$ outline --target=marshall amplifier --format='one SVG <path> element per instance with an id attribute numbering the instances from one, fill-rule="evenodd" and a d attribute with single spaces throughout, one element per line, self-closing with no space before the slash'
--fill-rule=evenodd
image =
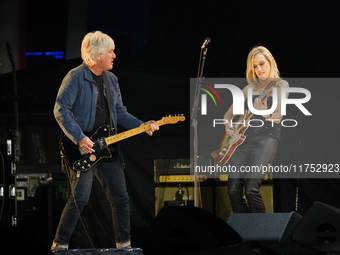
<path id="1" fill-rule="evenodd" d="M 189 158 L 185 159 L 158 159 L 154 161 L 154 183 L 171 183 L 190 182 L 194 182 L 194 170 Z M 214 178 L 214 175 L 208 173 L 199 173 L 198 178 L 199 182 L 206 181 L 210 178 Z M 198 160 L 198 165 L 210 166 L 212 163 L 211 159 L 207 158 L 202 158 Z"/>
<path id="2" fill-rule="evenodd" d="M 189 158 L 185 159 L 158 159 L 154 161 L 155 202 L 155 216 L 163 206 L 193 206 L 194 202 L 194 196 L 195 192 L 194 187 L 194 174 L 193 167 Z M 202 208 L 212 213 L 225 221 L 227 220 L 232 211 L 227 190 L 228 175 L 210 174 L 207 172 L 202 172 L 198 174 L 199 185 L 199 198 Z M 274 213 L 273 200 L 273 185 L 270 179 L 263 182 L 261 186 L 261 192 L 267 213 Z M 203 170 L 202 166 L 214 166 L 214 160 L 207 158 L 201 158 L 198 160 L 198 164 Z"/>
<path id="3" fill-rule="evenodd" d="M 189 158 L 181 159 L 175 158 L 177 159 L 158 159 L 154 161 L 154 171 L 155 193 L 155 216 L 158 212 L 163 206 L 194 206 L 194 181 L 195 179 L 192 165 Z M 207 173 L 199 173 L 198 176 L 200 195 L 203 208 L 211 212 L 213 207 L 212 190 L 210 186 L 214 176 Z M 200 158 L 197 164 L 209 166 L 211 164 L 210 159 L 204 158 Z"/>
<path id="4" fill-rule="evenodd" d="M 175 186 L 169 186 L 171 185 L 163 186 L 159 186 L 155 188 L 155 215 L 157 215 L 160 210 L 164 207 L 174 206 L 179 207 L 190 207 L 194 206 L 194 190 L 193 183 L 188 183 L 184 185 L 179 184 Z M 200 200 L 202 204 L 202 208 L 212 213 L 214 212 L 214 208 L 213 191 L 212 187 L 208 186 L 209 185 L 205 185 L 200 187 Z"/>

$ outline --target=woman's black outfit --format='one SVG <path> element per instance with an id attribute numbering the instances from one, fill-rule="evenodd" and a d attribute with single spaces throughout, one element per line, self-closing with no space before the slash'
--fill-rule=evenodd
<path id="1" fill-rule="evenodd" d="M 238 170 L 242 167 L 249 166 L 266 166 L 270 165 L 275 157 L 277 148 L 280 138 L 281 128 L 281 124 L 276 124 L 266 120 L 266 119 L 261 116 L 255 115 L 251 118 L 254 119 L 263 120 L 263 126 L 261 121 L 252 121 L 250 125 L 258 127 L 249 127 L 245 133 L 246 137 L 245 141 L 237 148 L 228 163 L 229 164 Z M 245 175 L 239 172 L 229 174 L 228 183 L 228 192 L 233 212 L 236 213 L 265 213 L 265 208 L 260 191 L 260 187 L 265 175 L 261 173 L 248 173 L 246 178 L 240 177 Z M 268 97 L 267 102 L 268 108 L 270 108 L 272 104 L 272 97 Z M 255 95 L 253 97 L 253 102 L 259 96 Z M 246 103 L 246 109 L 248 108 Z M 244 195 L 245 193 L 246 201 Z"/>

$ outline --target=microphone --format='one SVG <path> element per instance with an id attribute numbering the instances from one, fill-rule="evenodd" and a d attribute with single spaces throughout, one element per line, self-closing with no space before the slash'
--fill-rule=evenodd
<path id="1" fill-rule="evenodd" d="M 206 38 L 204 41 L 203 46 L 202 44 L 201 49 L 203 49 L 211 43 L 211 39 L 210 38 Z"/>

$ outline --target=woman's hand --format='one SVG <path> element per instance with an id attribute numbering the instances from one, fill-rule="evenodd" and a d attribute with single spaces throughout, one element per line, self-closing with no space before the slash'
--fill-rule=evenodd
<path id="1" fill-rule="evenodd" d="M 225 125 L 225 129 L 227 134 L 231 137 L 233 137 L 235 135 L 234 128 L 235 127 L 231 127 L 227 125 Z"/>

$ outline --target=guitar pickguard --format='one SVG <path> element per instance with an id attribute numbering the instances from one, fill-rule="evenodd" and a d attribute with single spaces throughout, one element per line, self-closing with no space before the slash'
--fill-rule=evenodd
<path id="1" fill-rule="evenodd" d="M 110 134 L 110 126 L 106 124 L 101 126 L 89 137 L 94 143 L 93 150 L 94 148 L 95 152 L 86 154 L 77 146 L 67 139 L 68 141 L 63 140 L 63 152 L 66 157 L 69 164 L 73 170 L 82 172 L 88 170 L 94 166 L 100 159 L 105 158 L 110 158 L 112 155 L 108 148 L 105 141 L 105 137 L 108 137 Z"/>

